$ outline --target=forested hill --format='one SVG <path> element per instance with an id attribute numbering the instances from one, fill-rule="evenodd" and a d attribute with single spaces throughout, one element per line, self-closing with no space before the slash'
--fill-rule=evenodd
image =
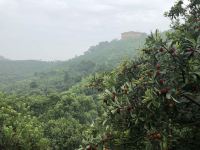
<path id="1" fill-rule="evenodd" d="M 25 89 L 33 82 L 43 86 L 44 85 L 50 89 L 61 91 L 67 89 L 73 85 L 81 80 L 81 78 L 86 76 L 92 73 L 100 71 L 107 71 L 118 65 L 122 60 L 126 58 L 126 59 L 134 57 L 137 53 L 137 49 L 141 48 L 144 43 L 147 34 L 142 34 L 139 36 L 134 37 L 129 37 L 125 39 L 123 37 L 119 40 L 113 40 L 109 42 L 100 42 L 98 45 L 90 47 L 88 51 L 87 51 L 82 55 L 66 61 L 49 62 L 33 60 L 9 60 L 4 58 L 0 59 L 0 89 L 4 91 L 10 92 L 20 88 Z M 43 82 L 45 77 L 45 83 Z"/>
<path id="2" fill-rule="evenodd" d="M 35 72 L 44 72 L 49 70 L 55 68 L 55 66 L 58 66 L 59 62 L 48 62 L 32 60 L 16 60 L 0 59 L 0 89 L 2 89 L 5 87 L 13 86 L 17 81 L 21 81 L 32 77 L 33 76 Z"/>
<path id="3" fill-rule="evenodd" d="M 92 61 L 96 63 L 97 64 L 108 64 L 112 66 L 114 65 L 115 66 L 124 58 L 131 58 L 135 56 L 137 52 L 137 49 L 141 48 L 143 45 L 147 36 L 146 34 L 142 34 L 141 32 L 141 35 L 134 38 L 132 37 L 125 39 L 123 39 L 123 37 L 119 40 L 113 40 L 110 42 L 104 41 L 106 42 L 100 42 L 98 45 L 90 47 L 89 50 L 84 53 L 84 55 L 83 55 L 71 60 L 70 62 L 78 62 L 86 60 Z"/>

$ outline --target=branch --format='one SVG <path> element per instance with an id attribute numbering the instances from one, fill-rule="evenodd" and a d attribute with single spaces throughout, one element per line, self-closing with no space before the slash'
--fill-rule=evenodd
<path id="1" fill-rule="evenodd" d="M 183 94 L 183 98 L 184 97 L 193 103 L 200 107 L 200 104 L 194 100 L 190 97 L 186 95 Z"/>

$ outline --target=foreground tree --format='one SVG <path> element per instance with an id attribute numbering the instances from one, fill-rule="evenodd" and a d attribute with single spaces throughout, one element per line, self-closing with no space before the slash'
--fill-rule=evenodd
<path id="1" fill-rule="evenodd" d="M 105 88 L 105 92 L 102 96 L 105 108 L 105 113 L 100 122 L 104 125 L 103 130 L 96 128 L 92 139 L 85 141 L 83 146 L 87 149 L 97 149 L 103 146 L 116 149 L 155 150 L 166 150 L 175 149 L 180 150 L 199 149 L 200 145 L 199 141 L 200 139 L 200 69 L 200 0 L 190 0 L 188 4 L 184 4 L 182 0 L 176 3 L 166 15 L 172 19 L 172 32 L 168 34 L 166 40 L 163 40 L 157 31 L 149 36 L 146 41 L 146 46 L 143 50 L 143 55 L 139 58 L 131 62 L 126 62 L 110 74 L 111 78 L 102 77 L 104 80 L 97 84 L 93 85 L 100 85 L 99 89 Z M 89 139 L 87 134 L 85 139 Z"/>

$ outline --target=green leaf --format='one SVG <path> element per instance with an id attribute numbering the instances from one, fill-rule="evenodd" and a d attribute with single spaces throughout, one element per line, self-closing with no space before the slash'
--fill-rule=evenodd
<path id="1" fill-rule="evenodd" d="M 169 101 L 171 98 L 171 93 L 167 93 L 166 96 L 166 97 Z"/>

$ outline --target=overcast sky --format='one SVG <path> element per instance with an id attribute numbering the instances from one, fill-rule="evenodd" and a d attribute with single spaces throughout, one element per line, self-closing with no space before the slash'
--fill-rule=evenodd
<path id="1" fill-rule="evenodd" d="M 163 13 L 169 9 L 175 0 L 0 0 L 0 55 L 13 59 L 31 59 L 54 60 L 65 60 L 81 54 L 89 48 L 90 46 L 95 45 L 102 41 L 109 41 L 113 39 L 120 38 L 120 33 L 128 31 L 139 31 L 148 33 L 158 28 L 162 31 L 169 29 L 169 20 L 163 16 Z"/>

